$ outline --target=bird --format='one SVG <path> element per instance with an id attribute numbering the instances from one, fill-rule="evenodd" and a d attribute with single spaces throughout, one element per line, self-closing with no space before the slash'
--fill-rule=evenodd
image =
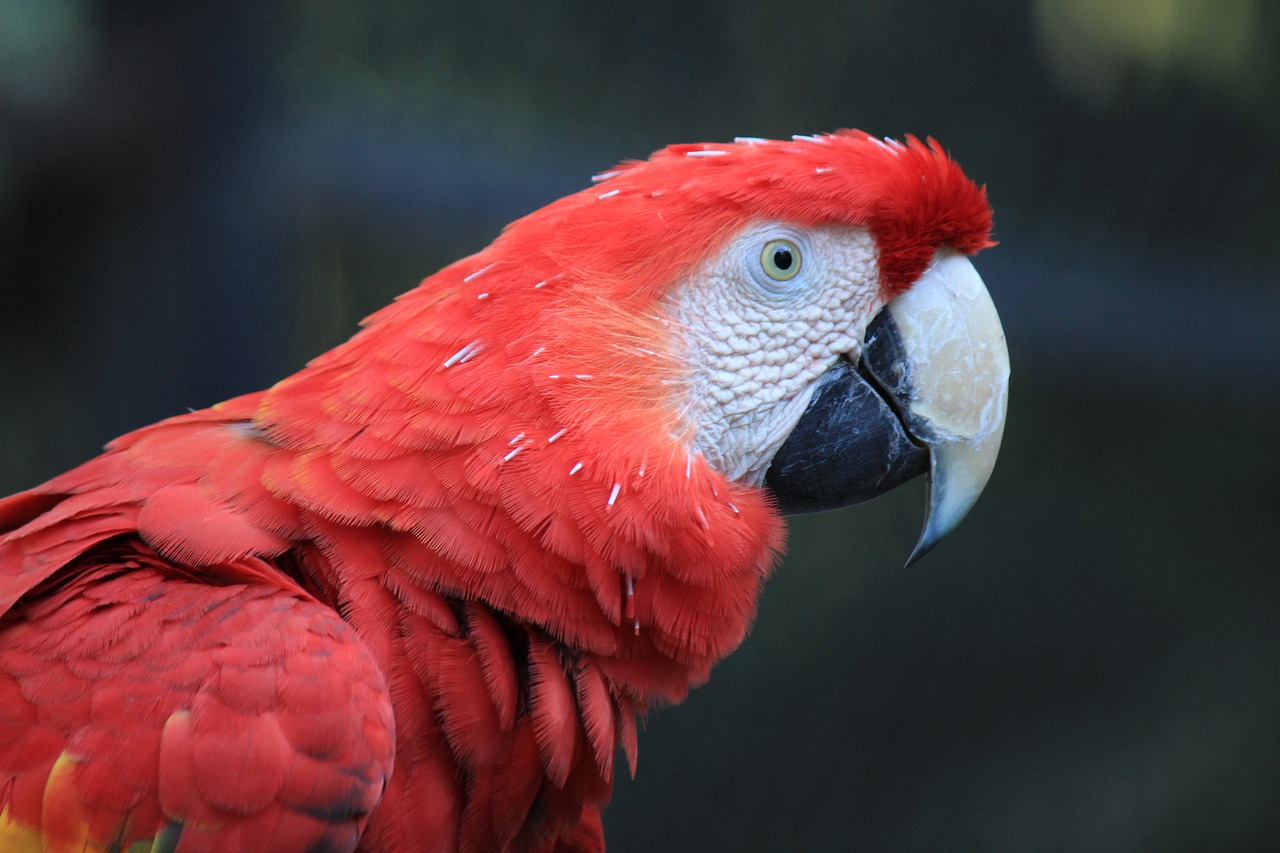
<path id="1" fill-rule="evenodd" d="M 145 426 L 110 442 L 99 456 L 0 502 L 0 851 L 604 851 L 603 811 L 618 773 L 635 770 L 638 719 L 681 700 L 742 642 L 785 547 L 786 516 L 860 503 L 919 475 L 927 478 L 925 523 L 910 560 L 919 559 L 963 519 L 991 475 L 1004 429 L 1010 361 L 999 316 L 970 256 L 994 244 L 987 194 L 935 140 L 841 131 L 809 136 L 674 145 L 596 175 L 586 187 L 510 223 L 485 249 L 448 265 L 366 319 L 354 336 L 270 387 Z"/>

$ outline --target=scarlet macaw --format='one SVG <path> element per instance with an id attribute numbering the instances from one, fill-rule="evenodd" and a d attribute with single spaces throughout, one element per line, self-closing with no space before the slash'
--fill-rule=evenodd
<path id="1" fill-rule="evenodd" d="M 832 135 L 675 146 L 598 176 L 596 184 L 512 223 L 487 249 L 450 265 L 368 319 L 359 334 L 272 387 L 146 427 L 113 441 L 102 455 L 34 489 L 0 500 L 0 848 L 7 850 L 603 850 L 600 811 L 610 795 L 618 746 L 635 767 L 637 713 L 682 700 L 742 640 L 783 541 L 782 513 L 848 505 L 927 471 L 930 503 L 916 557 L 960 521 L 988 479 L 1003 430 L 1008 364 L 1001 324 L 968 255 L 990 244 L 986 196 L 934 142 L 880 140 L 846 130 Z"/>

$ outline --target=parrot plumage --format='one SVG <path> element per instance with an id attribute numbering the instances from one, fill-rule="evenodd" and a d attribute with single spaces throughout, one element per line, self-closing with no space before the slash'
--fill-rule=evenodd
<path id="1" fill-rule="evenodd" d="M 926 548 L 963 515 L 990 473 L 1003 424 L 1007 355 L 993 308 L 965 256 L 991 244 L 986 196 L 935 143 L 886 141 L 845 130 L 832 135 L 675 146 L 598 176 L 595 184 L 512 223 L 487 249 L 450 265 L 366 320 L 359 334 L 272 387 L 145 427 L 113 441 L 102 455 L 29 491 L 0 500 L 0 850 L 264 850 L 603 851 L 601 816 L 622 754 L 635 769 L 638 714 L 679 701 L 742 641 L 784 539 L 783 512 L 853 503 L 927 470 L 932 482 Z M 939 333 L 950 345 L 945 372 L 921 353 Z M 923 378 L 944 374 L 965 382 L 913 394 Z M 910 320 L 929 309 L 953 324 Z M 899 308 L 916 289 L 926 308 Z"/>

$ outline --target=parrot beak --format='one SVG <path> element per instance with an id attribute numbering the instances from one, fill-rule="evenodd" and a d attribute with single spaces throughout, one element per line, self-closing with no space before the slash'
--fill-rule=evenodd
<path id="1" fill-rule="evenodd" d="M 944 250 L 911 288 L 890 301 L 870 325 L 858 365 L 842 358 L 819 379 L 810 404 L 770 464 L 764 480 L 785 513 L 802 513 L 845 506 L 873 498 L 920 474 L 928 472 L 927 508 L 923 531 L 906 565 L 921 558 L 961 521 L 978 498 L 993 469 L 1004 429 L 1009 369 L 1007 348 L 998 315 L 980 276 L 966 257 Z"/>

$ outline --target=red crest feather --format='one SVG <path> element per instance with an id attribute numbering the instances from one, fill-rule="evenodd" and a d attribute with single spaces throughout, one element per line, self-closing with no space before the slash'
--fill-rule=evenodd
<path id="1" fill-rule="evenodd" d="M 751 219 L 777 219 L 804 225 L 831 223 L 868 228 L 878 241 L 883 283 L 889 296 L 906 288 L 922 273 L 936 249 L 946 246 L 969 255 L 989 245 L 992 217 L 984 189 L 969 179 L 936 141 L 907 137 L 905 144 L 850 130 L 787 141 L 744 139 L 725 144 L 682 144 L 662 149 L 646 161 L 629 162 L 599 176 L 597 186 L 567 197 L 512 224 L 502 240 L 513 242 L 536 240 L 543 250 L 594 274 L 607 269 L 617 282 L 647 295 L 671 282 L 682 268 L 715 252 L 724 238 Z M 608 214 L 583 215 L 585 206 L 608 203 Z"/>

